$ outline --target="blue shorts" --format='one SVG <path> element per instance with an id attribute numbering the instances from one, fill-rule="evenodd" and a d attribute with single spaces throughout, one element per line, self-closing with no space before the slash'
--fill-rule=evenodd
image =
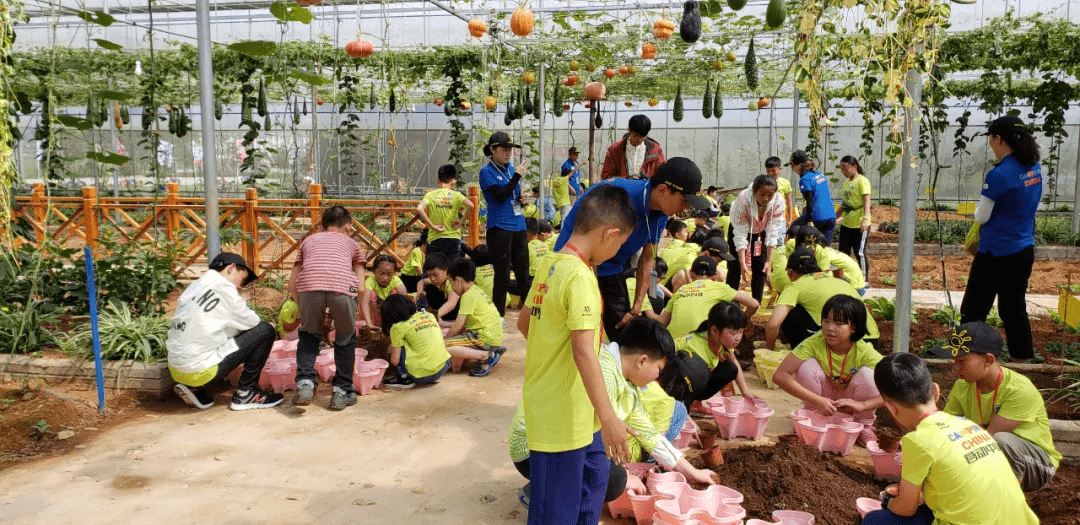
<path id="1" fill-rule="evenodd" d="M 433 374 L 423 377 L 414 377 L 408 370 L 405 364 L 406 360 L 406 351 L 403 346 L 401 350 L 399 362 L 397 369 L 399 376 L 411 378 L 415 384 L 428 384 L 436 382 L 451 368 L 451 360 L 448 359 L 440 370 Z"/>
<path id="2" fill-rule="evenodd" d="M 916 512 L 913 516 L 907 517 L 899 516 L 887 509 L 876 510 L 868 513 L 864 518 L 862 522 L 863 525 L 931 525 L 935 520 L 934 514 L 927 505 L 923 504 L 918 507 Z"/>
<path id="3" fill-rule="evenodd" d="M 678 436 L 685 423 L 687 416 L 687 409 L 684 403 L 677 402 L 675 403 L 670 425 L 665 435 L 668 440 L 673 442 Z"/>
<path id="4" fill-rule="evenodd" d="M 528 525 L 597 524 L 599 520 L 607 488 L 611 462 L 606 456 L 600 432 L 596 432 L 592 443 L 582 448 L 564 452 L 552 453 L 530 451 L 530 495 Z"/>

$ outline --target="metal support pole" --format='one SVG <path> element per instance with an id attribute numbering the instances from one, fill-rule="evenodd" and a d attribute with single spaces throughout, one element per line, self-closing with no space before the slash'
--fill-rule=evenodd
<path id="1" fill-rule="evenodd" d="M 539 202 L 536 204 L 541 218 L 544 218 L 544 212 L 546 208 L 544 199 L 546 191 L 544 186 L 545 176 L 545 160 L 547 156 L 544 151 L 545 127 L 545 119 L 546 111 L 544 106 L 545 102 L 544 92 L 545 82 L 545 64 L 541 63 L 539 69 L 539 107 L 538 140 L 539 144 L 537 154 L 539 158 L 538 163 L 538 194 Z"/>
<path id="2" fill-rule="evenodd" d="M 594 171 L 594 145 L 595 129 L 594 125 L 595 121 L 595 116 L 594 114 L 597 110 L 597 101 L 591 101 L 589 113 L 589 151 L 588 162 L 590 186 L 596 183 L 598 180 Z"/>
<path id="3" fill-rule="evenodd" d="M 1078 133 L 1077 161 L 1074 165 L 1076 169 L 1074 173 L 1074 192 L 1073 209 L 1072 226 L 1071 230 L 1074 235 L 1080 232 L 1080 133 Z"/>
<path id="4" fill-rule="evenodd" d="M 209 0 L 196 0 L 200 97 L 200 115 L 202 134 L 203 159 L 207 257 L 211 260 L 220 253 L 219 222 L 215 122 L 213 113 L 214 99 L 212 53 L 209 17 Z M 248 261 L 249 265 L 257 266 L 257 261 Z"/>
<path id="5" fill-rule="evenodd" d="M 911 99 L 911 105 L 905 108 L 904 116 L 907 142 L 902 158 L 901 201 L 901 213 L 899 227 L 898 251 L 893 346 L 893 352 L 907 352 L 909 348 L 911 300 L 913 280 L 914 239 L 916 219 L 916 209 L 918 194 L 918 174 L 913 165 L 917 157 L 919 130 L 918 112 L 921 102 L 921 79 L 919 73 L 913 69 L 908 72 L 906 89 Z"/>

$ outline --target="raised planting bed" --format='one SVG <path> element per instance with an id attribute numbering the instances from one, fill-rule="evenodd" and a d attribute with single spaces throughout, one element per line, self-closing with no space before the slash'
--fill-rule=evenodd
<path id="1" fill-rule="evenodd" d="M 42 379 L 50 383 L 66 381 L 94 382 L 96 378 L 95 367 L 93 360 L 47 357 L 36 357 L 24 355 L 0 355 L 0 377 L 5 381 L 20 379 Z M 130 361 L 107 361 L 102 364 L 106 388 L 137 391 L 160 397 L 170 390 L 175 383 L 171 378 L 166 361 L 161 361 L 148 364 Z"/>

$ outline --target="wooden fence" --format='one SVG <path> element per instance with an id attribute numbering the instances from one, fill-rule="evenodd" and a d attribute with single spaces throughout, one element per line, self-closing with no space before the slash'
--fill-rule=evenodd
<path id="1" fill-rule="evenodd" d="M 100 242 L 104 235 L 119 243 L 168 240 L 184 253 L 178 262 L 182 269 L 207 260 L 205 202 L 203 198 L 181 197 L 178 183 L 168 183 L 164 198 L 146 197 L 100 197 L 95 187 L 82 188 L 82 197 L 51 197 L 46 195 L 44 184 L 34 184 L 31 196 L 16 197 L 15 216 L 25 218 L 33 228 L 37 244 L 50 240 L 62 244 L 88 245 L 100 250 L 104 249 Z M 219 199 L 219 225 L 223 231 L 239 229 L 236 247 L 248 262 L 257 261 L 259 272 L 290 267 L 288 260 L 296 251 L 303 236 L 317 231 L 323 209 L 329 205 L 345 206 L 353 215 L 353 238 L 364 247 L 369 260 L 382 253 L 389 254 L 402 264 L 404 259 L 397 253 L 400 236 L 410 230 L 418 231 L 424 227 L 416 209 L 419 201 L 390 199 L 362 200 L 324 199 L 321 184 L 311 184 L 308 199 L 260 199 L 255 188 L 246 189 L 245 199 Z M 479 191 L 475 186 L 468 189 L 468 198 L 475 204 L 468 219 L 468 242 L 471 247 L 479 243 Z"/>

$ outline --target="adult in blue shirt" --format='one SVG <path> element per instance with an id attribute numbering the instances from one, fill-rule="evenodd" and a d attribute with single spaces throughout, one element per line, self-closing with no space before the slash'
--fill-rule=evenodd
<path id="1" fill-rule="evenodd" d="M 603 314 L 604 329 L 609 340 L 618 340 L 622 327 L 641 313 L 648 286 L 637 286 L 633 300 L 629 296 L 624 275 L 634 254 L 641 250 L 636 270 L 637 283 L 648 283 L 655 261 L 656 249 L 669 217 L 678 215 L 690 207 L 701 210 L 709 210 L 709 200 L 698 194 L 701 189 L 701 173 L 695 163 L 688 158 L 676 157 L 666 160 L 649 180 L 611 178 L 593 185 L 585 193 L 602 184 L 615 185 L 627 191 L 634 203 L 638 222 L 633 232 L 614 257 L 598 266 L 596 270 L 598 282 L 604 305 Z M 573 230 L 577 208 L 576 204 L 564 221 L 554 249 L 560 250 L 570 237 Z"/>
<path id="2" fill-rule="evenodd" d="M 807 154 L 802 150 L 795 150 L 790 157 L 790 166 L 792 171 L 800 177 L 799 188 L 806 203 L 804 213 L 791 224 L 796 225 L 802 225 L 811 224 L 825 235 L 827 244 L 831 244 L 836 223 L 835 208 L 833 204 L 827 178 L 821 173 L 811 168 Z"/>
<path id="3" fill-rule="evenodd" d="M 486 239 L 493 268 L 495 272 L 491 299 L 501 315 L 505 312 L 506 292 L 524 296 L 529 289 L 530 284 L 526 226 L 520 201 L 521 193 L 519 183 L 523 174 L 516 171 L 510 160 L 513 150 L 522 147 L 512 142 L 508 134 L 504 132 L 494 132 L 482 152 L 491 159 L 479 172 L 479 183 L 487 204 L 487 235 Z M 515 289 L 509 291 L 510 271 L 512 267 L 518 283 Z"/>
<path id="4" fill-rule="evenodd" d="M 1042 193 L 1039 147 L 1018 117 L 1006 116 L 995 120 L 989 125 L 987 133 L 989 145 L 999 162 L 986 175 L 974 219 L 982 225 L 978 249 L 971 266 L 961 309 L 961 323 L 985 320 L 996 298 L 1005 330 L 1010 356 L 1016 360 L 1026 361 L 1034 357 L 1030 324 L 1026 309 L 1026 291 L 1034 260 L 1034 237 L 1035 217 Z"/>
<path id="5" fill-rule="evenodd" d="M 560 172 L 564 174 L 569 172 L 569 185 L 573 196 L 576 197 L 582 195 L 582 189 L 580 185 L 580 170 L 582 166 L 578 161 L 580 154 L 579 150 L 575 147 L 570 147 L 568 153 L 568 157 L 562 166 Z"/>

